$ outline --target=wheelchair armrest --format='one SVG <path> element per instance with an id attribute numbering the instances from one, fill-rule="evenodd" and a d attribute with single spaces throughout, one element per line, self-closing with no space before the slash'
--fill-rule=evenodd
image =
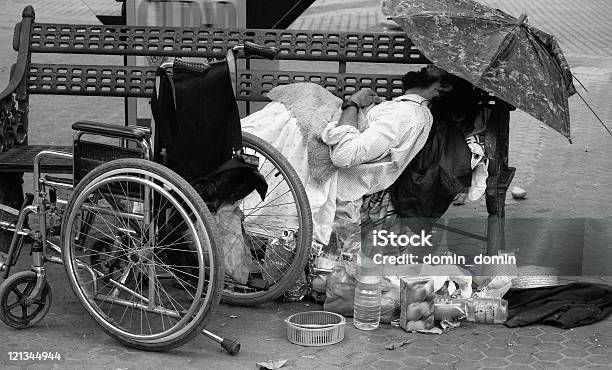
<path id="1" fill-rule="evenodd" d="M 122 138 L 132 140 L 141 141 L 147 139 L 147 132 L 139 128 L 122 126 L 90 121 L 77 121 L 72 126 L 73 130 L 79 131 L 90 134 L 95 134 L 105 136 Z"/>

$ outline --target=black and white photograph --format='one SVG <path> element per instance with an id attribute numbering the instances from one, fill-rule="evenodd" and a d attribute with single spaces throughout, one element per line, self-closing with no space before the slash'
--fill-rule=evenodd
<path id="1" fill-rule="evenodd" d="M 0 368 L 122 369 L 610 369 L 612 357 L 612 1 L 606 0 L 31 0 L 0 0 Z"/>

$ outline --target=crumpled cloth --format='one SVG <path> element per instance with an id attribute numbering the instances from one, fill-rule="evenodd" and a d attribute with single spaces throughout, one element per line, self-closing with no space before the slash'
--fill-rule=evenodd
<path id="1" fill-rule="evenodd" d="M 508 301 L 509 306 L 508 319 L 505 324 L 508 327 L 518 327 L 538 323 L 556 326 L 566 329 L 591 324 L 604 319 L 612 312 L 612 287 L 608 285 L 578 282 L 560 286 L 515 290 L 510 290 L 503 298 Z"/>
<path id="2" fill-rule="evenodd" d="M 324 245 L 328 244 L 332 231 L 332 226 L 336 209 L 337 183 L 337 172 L 333 172 L 329 178 L 322 183 L 315 180 L 311 174 L 311 168 L 308 159 L 307 145 L 296 118 L 292 114 L 282 103 L 272 102 L 262 109 L 246 117 L 241 120 L 242 130 L 257 136 L 275 147 L 290 163 L 297 173 L 304 186 L 309 201 L 313 219 L 313 236 L 314 240 Z M 283 186 L 276 189 L 282 193 L 280 195 L 268 194 L 262 205 L 258 199 L 256 204 L 264 206 L 271 200 L 277 199 L 286 190 Z M 276 207 L 277 214 L 290 214 L 295 210 L 292 204 Z M 270 222 L 270 216 L 263 214 L 259 220 L 260 215 L 254 215 L 248 216 L 255 222 Z M 295 227 L 297 227 L 297 218 L 284 218 L 277 221 L 285 226 L 292 221 L 296 222 Z M 266 174 L 273 169 L 265 167 L 261 172 Z M 282 211 L 282 207 L 287 207 L 286 212 Z M 329 158 L 329 150 L 327 149 L 326 153 Z M 267 165 L 272 163 L 268 161 Z M 274 185 L 269 188 L 273 189 Z"/>
<path id="3" fill-rule="evenodd" d="M 281 85 L 274 88 L 265 95 L 273 101 L 283 104 L 291 113 L 295 119 L 307 148 L 307 156 L 311 178 L 320 184 L 328 180 L 337 169 L 330 158 L 329 147 L 321 140 L 321 134 L 330 121 L 337 120 L 341 113 L 342 100 L 318 84 L 302 82 L 285 85 Z"/>

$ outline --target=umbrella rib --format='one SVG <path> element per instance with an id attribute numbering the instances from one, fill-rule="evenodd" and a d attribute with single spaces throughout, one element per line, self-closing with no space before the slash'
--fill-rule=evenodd
<path id="1" fill-rule="evenodd" d="M 566 90 L 567 88 L 567 82 L 565 81 L 565 77 L 562 69 L 558 62 L 551 53 L 547 52 L 545 53 L 548 57 L 552 61 L 554 66 L 555 66 L 566 84 Z M 531 35 L 533 39 L 537 42 L 539 46 L 546 50 L 546 45 L 542 42 L 538 36 L 534 34 L 526 28 L 526 32 Z M 572 73 L 572 77 L 574 77 L 573 75 Z M 571 75 L 571 70 L 570 73 Z"/>
<path id="2" fill-rule="evenodd" d="M 513 33 L 520 25 L 517 24 L 507 33 L 501 43 L 496 52 L 485 69 L 482 71 L 486 71 L 490 69 L 491 69 L 492 66 L 497 60 L 501 54 L 503 49 L 504 51 L 509 45 L 509 37 L 514 34 Z"/>

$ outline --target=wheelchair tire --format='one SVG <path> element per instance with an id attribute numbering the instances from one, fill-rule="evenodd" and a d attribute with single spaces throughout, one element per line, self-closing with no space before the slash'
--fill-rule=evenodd
<path id="1" fill-rule="evenodd" d="M 129 158 L 114 160 L 100 165 L 87 174 L 75 188 L 69 199 L 63 219 L 61 237 L 62 256 L 71 287 L 87 311 L 107 334 L 127 346 L 150 351 L 164 351 L 183 345 L 202 331 L 219 302 L 223 285 L 223 255 L 218 246 L 216 225 L 200 196 L 184 179 L 166 167 L 146 160 Z"/>
<path id="2" fill-rule="evenodd" d="M 313 225 L 309 202 L 303 185 L 297 173 L 286 158 L 270 144 L 255 135 L 243 132 L 243 146 L 245 154 L 256 155 L 259 159 L 259 170 L 268 183 L 268 192 L 263 203 L 255 191 L 241 201 L 241 208 L 244 214 L 243 231 L 245 248 L 249 250 L 261 273 L 258 288 L 252 282 L 245 285 L 238 284 L 226 275 L 222 301 L 225 303 L 244 306 L 253 306 L 276 299 L 285 293 L 304 273 L 311 250 Z M 279 243 L 282 239 L 292 245 L 285 250 L 283 258 L 274 252 L 274 248 L 283 248 Z M 285 257 L 292 259 L 285 263 L 281 261 Z"/>
<path id="3" fill-rule="evenodd" d="M 49 311 L 52 301 L 52 297 L 51 288 L 47 280 L 45 281 L 39 300 L 26 304 L 27 299 L 37 283 L 37 276 L 35 271 L 22 271 L 10 276 L 0 285 L 0 320 L 10 327 L 17 329 L 23 329 L 31 327 L 41 321 Z"/>

